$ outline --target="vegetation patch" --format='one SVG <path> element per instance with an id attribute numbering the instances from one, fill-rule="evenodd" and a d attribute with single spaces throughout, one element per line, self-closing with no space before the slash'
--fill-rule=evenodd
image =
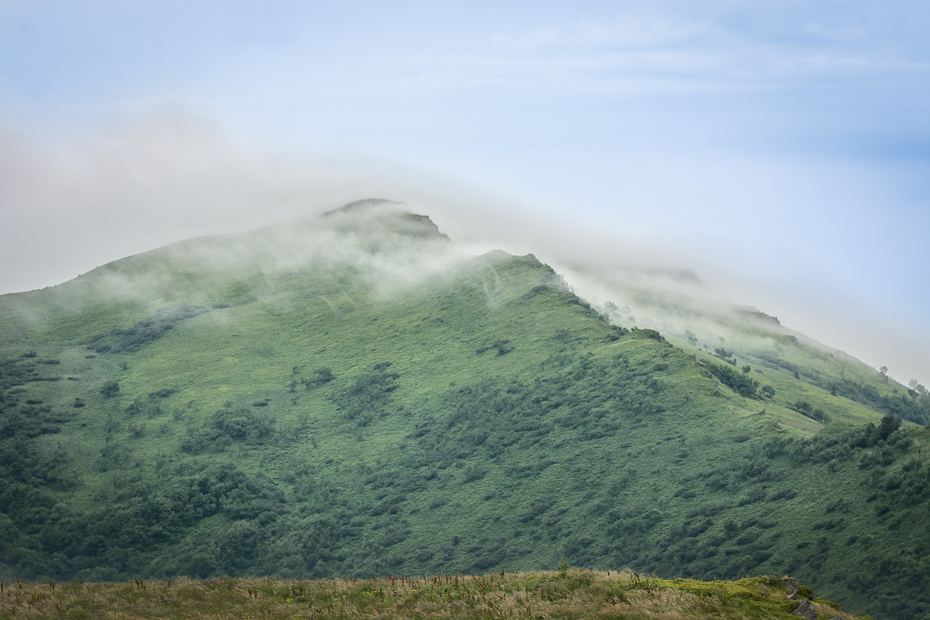
<path id="1" fill-rule="evenodd" d="M 157 311 L 155 315 L 142 321 L 135 323 L 132 327 L 125 329 L 114 329 L 106 333 L 97 334 L 91 339 L 90 348 L 99 353 L 107 352 L 114 353 L 132 353 L 161 338 L 179 322 L 199 315 L 209 311 L 208 308 L 190 305 L 176 308 L 163 308 Z"/>

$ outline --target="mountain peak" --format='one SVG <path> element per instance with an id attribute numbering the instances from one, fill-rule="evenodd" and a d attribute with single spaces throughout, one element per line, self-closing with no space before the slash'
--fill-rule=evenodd
<path id="1" fill-rule="evenodd" d="M 324 213 L 323 217 L 332 223 L 335 229 L 343 231 L 361 229 L 367 234 L 376 233 L 399 234 L 422 238 L 449 241 L 449 237 L 440 231 L 438 227 L 428 216 L 413 213 L 405 203 L 379 198 L 368 198 L 351 202 L 341 207 Z"/>
<path id="2" fill-rule="evenodd" d="M 367 198 L 354 201 L 346 204 L 336 209 L 325 212 L 323 217 L 328 217 L 340 214 L 350 214 L 354 215 L 363 213 L 370 214 L 375 211 L 381 213 L 390 212 L 405 211 L 408 206 L 404 203 L 381 198 Z"/>

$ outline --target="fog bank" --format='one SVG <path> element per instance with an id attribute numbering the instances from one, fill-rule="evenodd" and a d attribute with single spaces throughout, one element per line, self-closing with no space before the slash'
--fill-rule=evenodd
<path id="1" fill-rule="evenodd" d="M 532 253 L 559 269 L 689 269 L 699 278 L 701 295 L 712 301 L 754 306 L 818 341 L 846 351 L 874 366 L 888 365 L 891 375 L 905 383 L 912 377 L 927 383 L 930 328 L 903 309 L 897 314 L 876 301 L 871 291 L 849 286 L 850 275 L 837 273 L 829 263 L 808 262 L 815 256 L 787 240 L 776 257 L 750 253 L 745 239 L 728 243 L 710 234 L 687 234 L 688 228 L 664 221 L 665 214 L 637 207 L 634 191 L 627 212 L 622 187 L 617 190 L 620 215 L 599 219 L 588 209 L 530 204 L 448 173 L 338 152 L 299 153 L 246 145 L 209 120 L 186 109 L 166 108 L 152 114 L 113 121 L 103 129 L 66 143 L 45 144 L 12 130 L 0 131 L 0 169 L 6 171 L 0 189 L 0 258 L 7 267 L 0 273 L 0 292 L 28 290 L 58 284 L 105 263 L 190 237 L 231 233 L 319 214 L 358 199 L 378 196 L 406 203 L 413 212 L 428 215 L 462 250 L 474 254 L 497 248 L 516 254 Z M 759 242 L 771 253 L 771 238 Z"/>

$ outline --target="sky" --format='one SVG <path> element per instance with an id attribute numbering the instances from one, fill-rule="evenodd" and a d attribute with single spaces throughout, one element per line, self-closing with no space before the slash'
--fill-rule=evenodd
<path id="1" fill-rule="evenodd" d="M 565 260 L 691 268 L 716 292 L 779 317 L 782 323 L 848 352 L 902 380 L 930 381 L 930 243 L 930 3 L 884 0 L 470 2 L 98 1 L 0 0 L 0 294 L 55 285 L 109 261 L 192 236 L 222 233 L 277 222 L 373 195 L 403 201 L 430 215 L 451 236 Z"/>

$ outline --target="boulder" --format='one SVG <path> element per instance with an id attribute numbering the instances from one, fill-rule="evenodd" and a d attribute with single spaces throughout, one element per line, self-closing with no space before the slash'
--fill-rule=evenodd
<path id="1" fill-rule="evenodd" d="M 810 620 L 817 620 L 817 610 L 809 599 L 807 599 L 802 601 L 792 613 L 792 615 Z"/>
<path id="2" fill-rule="evenodd" d="M 784 586 L 791 592 L 785 597 L 790 600 L 797 600 L 797 597 L 800 590 L 800 585 L 794 580 L 786 577 L 783 581 Z"/>

